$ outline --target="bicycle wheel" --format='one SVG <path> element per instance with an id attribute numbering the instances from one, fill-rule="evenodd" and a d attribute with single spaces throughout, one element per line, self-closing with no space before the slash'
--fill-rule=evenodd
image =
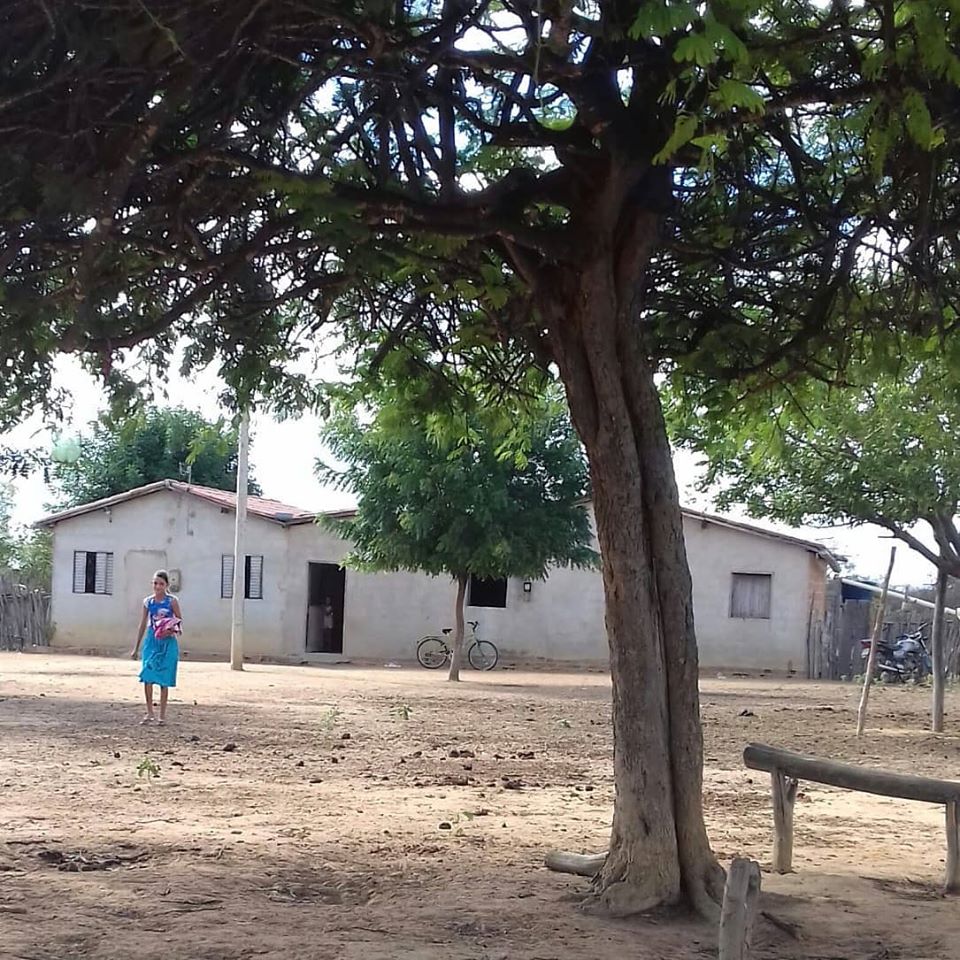
<path id="1" fill-rule="evenodd" d="M 486 671 L 491 670 L 496 667 L 499 657 L 498 649 L 492 642 L 485 640 L 479 640 L 472 644 L 468 652 L 468 659 L 470 664 L 475 670 Z"/>
<path id="2" fill-rule="evenodd" d="M 439 637 L 427 637 L 421 639 L 417 646 L 416 654 L 418 662 L 426 669 L 437 669 L 442 668 L 449 658 L 450 652 L 448 647 Z"/>

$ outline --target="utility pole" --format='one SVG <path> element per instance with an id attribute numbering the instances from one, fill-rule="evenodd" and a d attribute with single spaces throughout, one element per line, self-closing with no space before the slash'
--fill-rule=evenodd
<path id="1" fill-rule="evenodd" d="M 245 539 L 247 512 L 249 425 L 249 411 L 245 409 L 241 415 L 239 439 L 235 537 L 231 635 L 231 670 L 243 671 L 243 642 L 246 569 Z"/>

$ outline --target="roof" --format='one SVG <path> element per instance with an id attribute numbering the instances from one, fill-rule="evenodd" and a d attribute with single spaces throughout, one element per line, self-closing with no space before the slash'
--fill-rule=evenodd
<path id="1" fill-rule="evenodd" d="M 163 480 L 107 498 L 65 510 L 42 519 L 35 526 L 46 527 L 80 516 L 163 491 L 168 491 L 190 495 L 214 504 L 231 512 L 236 511 L 236 494 L 232 492 L 170 480 Z M 838 571 L 840 567 L 838 559 L 824 544 L 724 517 L 682 507 L 683 516 L 691 519 L 791 544 L 813 553 Z M 248 495 L 247 502 L 247 513 L 284 526 L 312 523 L 317 519 L 318 513 L 277 501 Z M 355 511 L 343 510 L 326 513 L 329 517 L 345 519 L 355 515 Z"/>
<path id="2" fill-rule="evenodd" d="M 840 571 L 840 559 L 823 543 L 798 537 L 771 529 L 761 527 L 722 516 L 710 514 L 688 508 L 682 508 L 682 512 L 685 517 L 763 537 L 780 541 L 800 547 L 814 554 L 826 562 L 835 571 Z"/>
<path id="3" fill-rule="evenodd" d="M 840 569 L 840 558 L 822 543 L 798 537 L 771 529 L 684 507 L 680 509 L 684 517 L 758 536 L 787 543 L 812 553 L 824 561 L 837 573 Z M 345 510 L 324 514 L 327 516 L 339 519 L 345 519 L 355 516 L 356 511 Z M 591 503 L 590 498 L 584 498 L 581 503 L 585 506 Z"/>
<path id="4" fill-rule="evenodd" d="M 119 494 L 62 511 L 47 517 L 36 523 L 37 527 L 48 527 L 77 517 L 165 491 L 193 496 L 231 512 L 236 510 L 236 493 L 174 480 L 163 480 Z M 274 500 L 253 496 L 247 496 L 247 514 L 285 526 L 314 522 L 317 513 Z"/>

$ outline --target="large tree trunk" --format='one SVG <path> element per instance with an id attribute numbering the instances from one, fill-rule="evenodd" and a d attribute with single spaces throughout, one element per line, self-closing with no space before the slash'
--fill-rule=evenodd
<path id="1" fill-rule="evenodd" d="M 944 725 L 944 712 L 946 669 L 944 645 L 946 596 L 949 579 L 948 573 L 941 569 L 938 573 L 936 588 L 934 614 L 931 634 L 932 696 L 931 729 L 936 733 L 942 733 Z"/>
<path id="2" fill-rule="evenodd" d="M 624 915 L 682 901 L 715 917 L 725 878 L 709 847 L 702 811 L 702 734 L 699 715 L 698 664 L 692 605 L 692 588 L 683 539 L 682 518 L 668 439 L 650 360 L 643 349 L 637 295 L 644 268 L 658 231 L 655 216 L 638 213 L 630 220 L 635 242 L 625 244 L 630 261 L 598 243 L 580 270 L 553 274 L 538 290 L 538 300 L 567 392 L 572 416 L 588 454 L 605 592 L 605 607 L 613 686 L 614 769 L 616 796 L 609 854 L 596 881 L 596 898 L 612 913 Z"/>
<path id="3" fill-rule="evenodd" d="M 455 682 L 461 680 L 459 675 L 462 658 L 463 644 L 465 629 L 464 606 L 468 581 L 467 575 L 462 574 L 457 576 L 457 591 L 455 603 L 455 624 L 452 638 L 451 653 L 448 680 Z"/>

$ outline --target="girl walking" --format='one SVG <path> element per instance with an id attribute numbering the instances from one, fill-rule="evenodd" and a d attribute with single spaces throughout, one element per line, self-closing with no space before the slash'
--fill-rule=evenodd
<path id="1" fill-rule="evenodd" d="M 130 657 L 136 660 L 143 640 L 142 667 L 139 678 L 144 685 L 146 712 L 141 724 L 155 723 L 165 725 L 169 689 L 175 687 L 179 653 L 177 637 L 180 631 L 181 613 L 178 599 L 169 593 L 169 575 L 163 570 L 155 572 L 153 583 L 153 594 L 145 598 L 135 646 Z M 160 686 L 159 717 L 155 716 L 153 694 L 154 685 Z"/>

